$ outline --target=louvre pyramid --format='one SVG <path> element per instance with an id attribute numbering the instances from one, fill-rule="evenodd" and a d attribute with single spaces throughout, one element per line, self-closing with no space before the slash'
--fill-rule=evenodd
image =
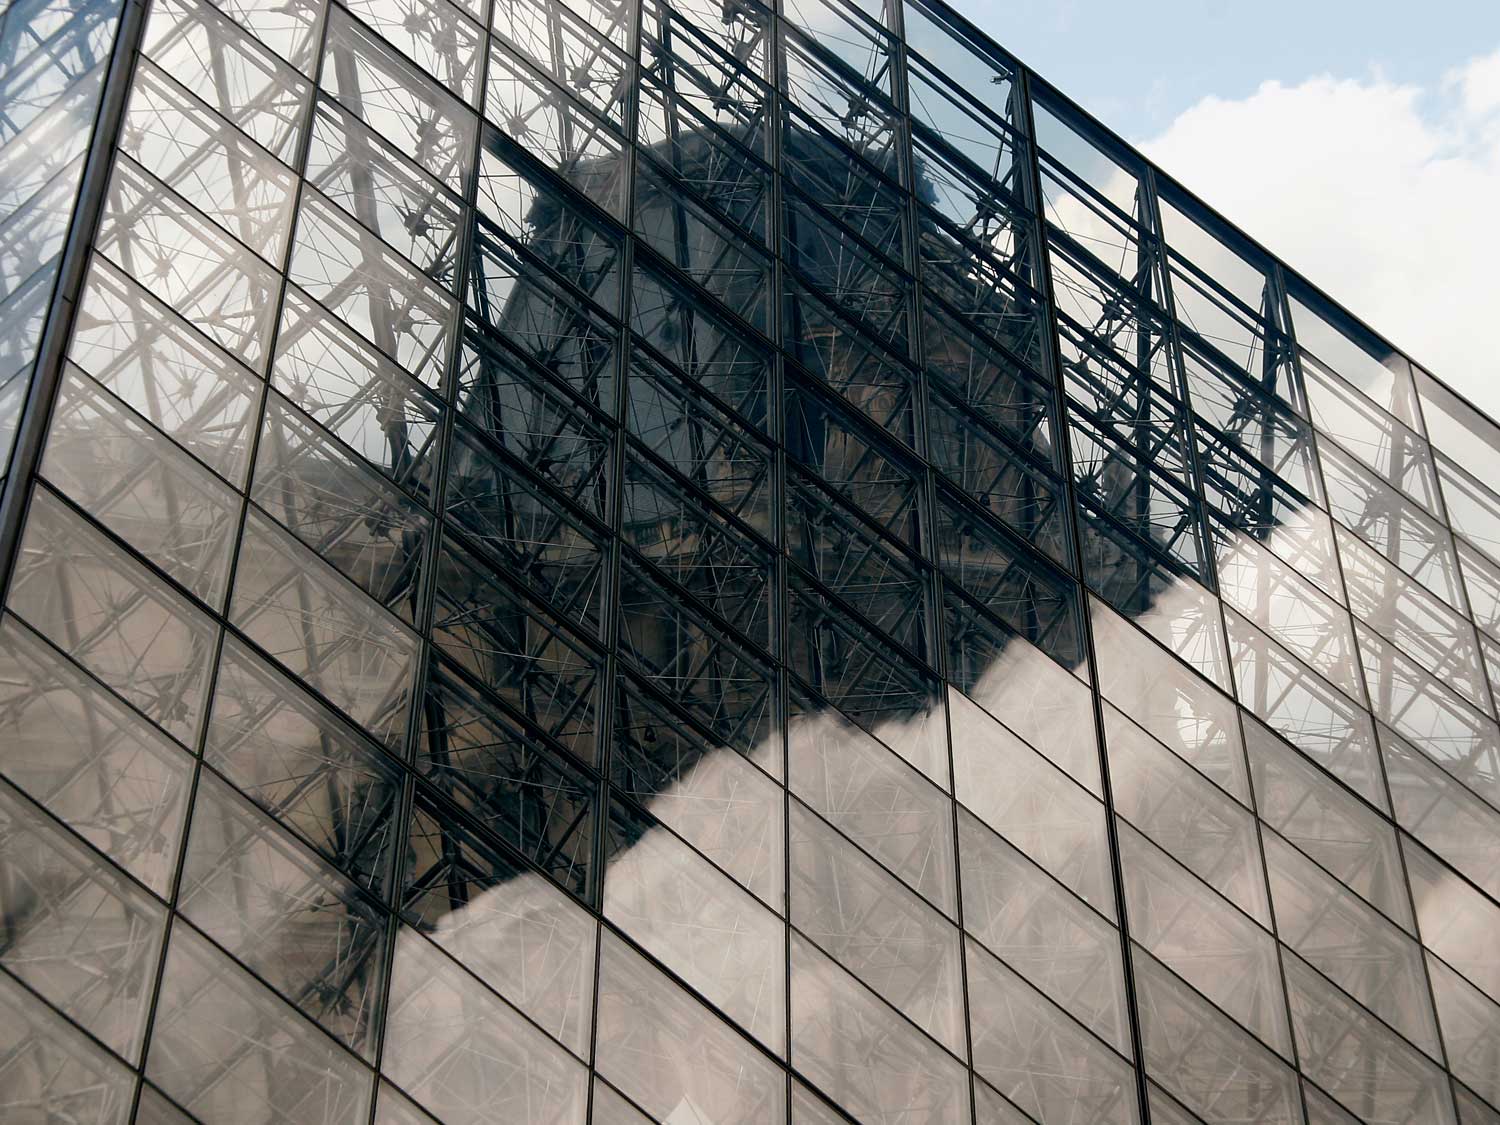
<path id="1" fill-rule="evenodd" d="M 1500 429 L 936 0 L 8 0 L 0 17 L 0 1114 L 9 1123 L 602 1125 L 1500 1123 Z"/>

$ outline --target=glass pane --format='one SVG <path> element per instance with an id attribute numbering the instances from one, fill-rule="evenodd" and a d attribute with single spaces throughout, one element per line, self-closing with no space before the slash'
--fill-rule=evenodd
<path id="1" fill-rule="evenodd" d="M 616 687 L 616 740 L 610 769 L 616 783 L 662 822 L 778 913 L 783 907 L 784 857 L 784 794 L 776 782 L 740 754 L 721 746 L 643 686 L 621 678 Z M 762 744 L 754 759 L 764 765 L 771 748 Z"/>
<path id="2" fill-rule="evenodd" d="M 1290 954 L 1285 958 L 1289 997 L 1301 1063 L 1304 1071 L 1347 1107 L 1357 1107 L 1368 1120 L 1445 1125 L 1453 1125 L 1455 1113 L 1440 1068 L 1340 994 L 1299 957 Z"/>
<path id="3" fill-rule="evenodd" d="M 69 349 L 70 358 L 122 401 L 236 486 L 242 484 L 248 467 L 251 428 L 260 387 L 252 374 L 101 257 L 93 258 Z"/>
<path id="4" fill-rule="evenodd" d="M 215 776 L 205 771 L 199 782 L 178 898 L 181 913 L 347 1046 L 368 1058 L 373 1054 L 376 1016 L 380 1006 L 386 930 L 385 915 L 336 873 L 283 833 Z"/>
<path id="5" fill-rule="evenodd" d="M 476 122 L 474 115 L 423 73 L 335 5 L 329 12 L 321 84 L 342 104 L 449 187 L 461 191 L 473 156 Z"/>
<path id="6" fill-rule="evenodd" d="M 1417 943 L 1354 896 L 1290 846 L 1268 832 L 1265 847 L 1280 940 L 1414 1044 L 1436 1059 L 1440 1054 L 1433 1006 Z"/>
<path id="7" fill-rule="evenodd" d="M 0 784 L 0 910 L 6 922 L 0 964 L 126 1059 L 137 1060 L 142 1045 L 146 1014 L 166 920 L 164 907 L 5 785 Z"/>
<path id="8" fill-rule="evenodd" d="M 819 814 L 924 897 L 951 916 L 955 908 L 952 809 L 949 797 L 866 732 L 826 712 L 799 716 L 787 731 L 789 788 Z"/>
<path id="9" fill-rule="evenodd" d="M 234 24 L 205 4 L 194 0 L 161 0 L 153 5 L 143 41 L 143 51 L 164 71 L 278 158 L 291 159 L 296 150 L 308 86 L 286 64 L 237 29 Z"/>
<path id="10" fill-rule="evenodd" d="M 1111 924 L 1066 891 L 1033 862 L 989 830 L 965 810 L 960 810 L 959 823 L 966 928 L 986 947 L 1118 1051 L 1128 1052 L 1122 958 L 1119 934 Z M 1066 957 L 1057 957 L 1058 950 L 1067 950 Z"/>
<path id="11" fill-rule="evenodd" d="M 109 529 L 212 607 L 223 605 L 240 500 L 232 490 L 71 363 L 56 398 L 41 471 L 55 485 Z"/>
<path id="12" fill-rule="evenodd" d="M 1124 713 L 1167 747 L 1242 802 L 1248 798 L 1248 785 L 1235 708 L 1230 700 L 1146 638 L 1123 618 L 1091 599 L 1091 611 L 1101 692 Z"/>
<path id="13" fill-rule="evenodd" d="M 1264 822 L 1398 923 L 1411 929 L 1411 918 L 1395 833 L 1389 824 L 1260 723 L 1247 718 L 1245 729 L 1258 811 Z"/>
<path id="14" fill-rule="evenodd" d="M 206 616 L 136 563 L 40 486 L 34 493 L 9 604 L 13 610 L 172 735 L 191 745 L 201 715 L 211 666 L 215 628 Z"/>
<path id="15" fill-rule="evenodd" d="M 0 765 L 9 778 L 72 829 L 159 894 L 166 895 L 175 870 L 192 770 L 191 758 L 156 729 L 12 617 L 0 624 L 0 741 L 5 747 Z"/>
<path id="16" fill-rule="evenodd" d="M 388 746 L 399 745 L 406 723 L 411 671 L 416 657 L 417 638 L 408 628 L 265 517 L 252 510 L 246 525 L 231 608 L 232 619 L 258 644 Z"/>
<path id="17" fill-rule="evenodd" d="M 1119 840 L 1132 937 L 1154 957 L 1278 1051 L 1290 1056 L 1290 1041 L 1280 983 L 1275 942 L 1271 936 L 1130 827 L 1120 823 Z"/>
<path id="18" fill-rule="evenodd" d="M 596 1059 L 597 1071 L 658 1120 L 702 1121 L 725 1125 L 782 1125 L 786 1120 L 785 1074 L 746 1040 L 606 930 L 601 951 Z"/>
<path id="19" fill-rule="evenodd" d="M 403 782 L 399 767 L 291 681 L 233 639 L 225 638 L 203 757 L 261 808 L 299 835 L 325 858 L 379 897 L 387 894 L 390 871 L 399 843 L 397 813 Z"/>
<path id="20" fill-rule="evenodd" d="M 1254 816 L 1106 703 L 1104 710 L 1112 793 L 1116 811 L 1150 839 L 1261 924 L 1270 924 Z"/>
<path id="21" fill-rule="evenodd" d="M 279 289 L 275 273 L 261 260 L 224 235 L 126 157 L 118 163 L 106 195 L 105 208 L 96 241 L 97 249 L 140 283 L 252 368 L 259 368 L 265 360 Z"/>
<path id="22" fill-rule="evenodd" d="M 1115 916 L 1104 808 L 1084 789 L 1021 741 L 1016 735 L 955 692 L 951 709 L 956 771 L 956 796 L 981 819 L 1108 918 Z"/>
<path id="23" fill-rule="evenodd" d="M 1408 839 L 1403 841 L 1416 913 L 1424 944 L 1492 998 L 1500 1002 L 1500 948 L 1492 938 L 1500 929 L 1500 906 L 1486 898 L 1426 850 Z"/>
<path id="24" fill-rule="evenodd" d="M 237 1125 L 343 1125 L 368 1113 L 372 1076 L 355 1059 L 188 926 L 179 921 L 172 931 L 146 1065 L 149 1078 L 201 1120 Z"/>
<path id="25" fill-rule="evenodd" d="M 976 1069 L 1000 1091 L 1041 1122 L 1081 1121 L 1123 1123 L 1139 1121 L 1133 1068 L 1038 994 L 1026 980 L 970 942 L 966 946 Z"/>
<path id="26" fill-rule="evenodd" d="M 129 1120 L 136 1077 L 113 1057 L 15 983 L 7 974 L 0 973 L 0 1055 L 4 1057 L 4 1093 L 7 1115 L 21 1122 L 75 1121 L 92 1125 L 124 1125 Z"/>
<path id="27" fill-rule="evenodd" d="M 957 929 L 797 802 L 792 802 L 789 829 L 791 918 L 793 925 L 910 1020 L 958 1055 L 964 1051 L 959 935 Z"/>
<path id="28" fill-rule="evenodd" d="M 605 875 L 604 915 L 712 1002 L 779 1053 L 783 1047 L 786 1019 L 781 985 L 784 978 L 784 934 L 782 921 L 664 829 L 648 828 L 626 848 L 616 854 Z M 622 810 L 615 831 L 632 837 L 636 834 Z"/>
<path id="29" fill-rule="evenodd" d="M 1294 1072 L 1267 1050 L 1137 947 L 1132 953 L 1141 1008 L 1142 1039 L 1148 1070 L 1178 1099 L 1208 1122 L 1254 1122 L 1266 1125 L 1297 1125 L 1302 1121 Z"/>
<path id="30" fill-rule="evenodd" d="M 918 1120 L 941 1125 L 955 1125 L 969 1118 L 969 1090 L 964 1068 L 797 934 L 792 935 L 792 1063 L 859 1120 Z"/>
<path id="31" fill-rule="evenodd" d="M 515 869 L 506 859 L 465 833 L 453 831 L 444 834 L 449 863 L 428 862 L 429 857 L 419 848 L 412 859 L 404 905 L 405 913 L 435 942 L 542 1028 L 579 1056 L 587 1056 L 592 1013 L 597 922 L 536 872 Z"/>
<path id="32" fill-rule="evenodd" d="M 587 1096 L 587 1073 L 581 1064 L 419 935 L 403 931 L 395 953 L 385 1034 L 384 1071 L 441 1120 L 469 1125 L 500 1119 L 530 1125 L 583 1123 Z"/>
<path id="33" fill-rule="evenodd" d="M 293 174 L 223 118 L 206 108 L 151 62 L 143 61 L 138 67 L 121 134 L 121 150 L 269 262 L 280 263 L 290 225 L 295 183 Z"/>

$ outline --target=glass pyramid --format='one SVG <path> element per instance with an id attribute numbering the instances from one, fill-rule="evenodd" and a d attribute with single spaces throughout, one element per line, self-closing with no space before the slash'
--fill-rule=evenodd
<path id="1" fill-rule="evenodd" d="M 0 20 L 0 1116 L 17 1123 L 602 1125 L 1500 1123 L 1500 429 L 936 0 L 8 0 Z"/>

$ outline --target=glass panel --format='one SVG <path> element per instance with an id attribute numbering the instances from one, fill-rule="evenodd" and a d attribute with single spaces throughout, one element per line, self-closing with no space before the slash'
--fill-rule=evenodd
<path id="1" fill-rule="evenodd" d="M 54 406 L 41 472 L 55 485 L 100 522 L 211 607 L 223 605 L 240 501 L 229 487 L 161 435 L 81 371 L 69 363 Z"/>
<path id="2" fill-rule="evenodd" d="M 1266 834 L 1265 849 L 1280 939 L 1337 985 L 1434 1058 L 1440 1057 L 1436 1024 L 1420 950 L 1415 941 L 1365 905 L 1299 853 L 1272 834 Z"/>
<path id="3" fill-rule="evenodd" d="M 793 801 L 789 826 L 791 918 L 793 925 L 910 1020 L 958 1055 L 964 1051 L 962 992 L 958 930 L 799 804 Z"/>
<path id="4" fill-rule="evenodd" d="M 1303 370 L 1315 424 L 1392 484 L 1431 512 L 1441 512 L 1436 473 L 1427 444 L 1420 436 L 1372 404 L 1342 380 L 1304 357 Z"/>
<path id="5" fill-rule="evenodd" d="M 258 644 L 389 747 L 398 745 L 405 729 L 411 672 L 416 656 L 417 638 L 412 632 L 264 516 L 253 510 L 247 520 L 231 608 L 232 619 Z"/>
<path id="6" fill-rule="evenodd" d="M 1291 279 L 1290 308 L 1298 343 L 1319 358 L 1379 407 L 1413 428 L 1420 428 L 1411 368 L 1406 358 L 1378 339 L 1297 279 Z"/>
<path id="7" fill-rule="evenodd" d="M 127 158 L 118 162 L 109 187 L 96 243 L 98 249 L 139 282 L 251 367 L 259 368 L 266 356 L 279 288 L 276 276 L 264 262 L 225 236 Z"/>
<path id="8" fill-rule="evenodd" d="M 956 896 L 951 803 L 946 795 L 874 738 L 830 712 L 798 716 L 790 726 L 787 739 L 789 788 L 836 828 L 945 913 L 954 914 Z"/>
<path id="9" fill-rule="evenodd" d="M 146 1082 L 141 1082 L 139 1100 L 134 1119 L 134 1125 L 194 1125 L 194 1119 L 153 1086 Z"/>
<path id="10" fill-rule="evenodd" d="M 786 1120 L 786 1073 L 607 930 L 601 950 L 596 1060 L 599 1073 L 659 1120 L 702 1121 L 725 1125 L 782 1125 Z"/>
<path id="11" fill-rule="evenodd" d="M 779 1053 L 783 1048 L 786 1012 L 781 994 L 784 975 L 784 932 L 780 920 L 665 830 L 651 827 L 638 836 L 622 812 L 616 813 L 616 832 L 635 840 L 616 854 L 605 875 L 604 915 L 703 995 Z"/>
<path id="12" fill-rule="evenodd" d="M 291 159 L 296 151 L 308 86 L 286 64 L 239 31 L 233 24 L 205 4 L 190 0 L 161 0 L 153 4 L 143 40 L 143 52 L 165 72 L 278 158 Z"/>
<path id="13" fill-rule="evenodd" d="M 1408 839 L 1403 841 L 1414 904 L 1424 944 L 1492 998 L 1500 1002 L 1500 947 L 1493 939 L 1500 928 L 1500 907 L 1482 895 L 1429 852 Z"/>
<path id="14" fill-rule="evenodd" d="M 1438 761 L 1452 762 L 1461 770 L 1466 767 L 1478 774 L 1500 754 L 1500 729 L 1493 720 L 1470 707 L 1421 664 L 1362 627 L 1358 631 L 1360 650 L 1375 715 Z"/>
<path id="15" fill-rule="evenodd" d="M 458 96 L 472 104 L 476 100 L 482 57 L 481 44 L 482 30 L 447 0 L 407 0 L 397 3 L 386 0 L 354 0 L 348 8 Z"/>
<path id="16" fill-rule="evenodd" d="M 1119 1123 L 1139 1121 L 1133 1069 L 1042 997 L 1029 983 L 973 943 L 966 943 L 976 1070 L 1040 1122 L 1081 1121 Z"/>
<path id="17" fill-rule="evenodd" d="M 409 624 L 417 614 L 427 544 L 431 536 L 431 517 L 391 483 L 367 471 L 279 394 L 268 394 L 253 479 L 252 498 L 320 557 Z"/>
<path id="18" fill-rule="evenodd" d="M 305 74 L 310 71 L 317 46 L 316 39 L 323 7 L 319 0 L 293 0 L 284 4 L 278 0 L 214 0 L 216 6 L 254 34 L 264 44 L 271 47 Z"/>
<path id="19" fill-rule="evenodd" d="M 955 794 L 986 823 L 1106 916 L 1115 916 L 1104 808 L 1094 798 L 1003 726 L 955 691 L 951 710 L 956 772 Z"/>
<path id="20" fill-rule="evenodd" d="M 1143 1045 L 1148 1069 L 1178 1100 L 1210 1122 L 1254 1122 L 1266 1125 L 1297 1125 L 1302 1121 L 1294 1072 L 1244 1031 L 1238 1028 L 1137 947 L 1133 952 L 1136 987 L 1139 993 Z"/>
<path id="21" fill-rule="evenodd" d="M 791 1063 L 860 1120 L 908 1120 L 954 1125 L 969 1119 L 969 1086 L 964 1068 L 795 932 L 791 943 Z"/>
<path id="22" fill-rule="evenodd" d="M 158 894 L 166 894 L 175 869 L 192 770 L 191 759 L 148 722 L 129 709 L 15 619 L 7 616 L 0 628 L 0 741 L 5 747 L 0 763 L 6 775 L 58 818 Z"/>
<path id="23" fill-rule="evenodd" d="M 419 935 L 403 931 L 395 953 L 385 1034 L 384 1070 L 442 1121 L 473 1125 L 498 1119 L 531 1125 L 584 1121 L 588 1076 L 583 1066 Z"/>
<path id="24" fill-rule="evenodd" d="M 251 429 L 260 388 L 253 375 L 100 257 L 93 258 L 69 349 L 70 358 L 129 406 L 236 486 L 242 483 L 248 467 Z"/>
<path id="25" fill-rule="evenodd" d="M 1256 715 L 1299 750 L 1382 809 L 1387 805 L 1371 716 L 1241 616 L 1229 610 L 1226 614 L 1240 700 Z"/>
<path id="26" fill-rule="evenodd" d="M 455 311 L 452 299 L 388 249 L 377 236 L 357 224 L 313 190 L 303 191 L 295 244 L 288 268 L 288 277 L 424 382 L 437 385 L 448 361 Z"/>
<path id="27" fill-rule="evenodd" d="M 973 703 L 955 700 L 952 712 L 976 713 L 975 702 L 992 716 L 1002 716 L 1005 723 L 1018 735 L 1093 794 L 1100 795 L 1099 753 L 1091 696 L 1084 682 L 1062 670 L 1038 649 L 1019 638 L 1008 637 L 1003 647 L 966 690 Z M 956 761 L 972 753 L 969 748 L 955 737 L 954 750 Z"/>
<path id="28" fill-rule="evenodd" d="M 1249 535 L 1221 526 L 1215 526 L 1216 561 L 1222 597 L 1348 695 L 1359 697 L 1361 688 L 1353 631 L 1348 614 L 1294 567 L 1286 564 Z M 1358 613 L 1361 605 L 1351 588 L 1350 597 Z"/>
<path id="29" fill-rule="evenodd" d="M 1416 748 L 1385 728 L 1379 731 L 1386 758 L 1396 819 L 1403 827 L 1492 896 L 1500 899 L 1500 813 L 1442 770 Z"/>
<path id="30" fill-rule="evenodd" d="M 1319 441 L 1319 452 L 1328 493 L 1329 509 L 1335 519 L 1449 603 L 1462 611 L 1465 607 L 1452 538 L 1438 520 L 1404 498 L 1352 458 L 1325 441 Z"/>
<path id="31" fill-rule="evenodd" d="M 122 128 L 120 149 L 268 262 L 281 262 L 295 198 L 293 174 L 216 113 L 211 112 L 150 61 L 140 62 Z"/>
<path id="32" fill-rule="evenodd" d="M 580 1056 L 587 1056 L 594 988 L 596 921 L 538 874 L 523 869 L 470 833 L 452 829 L 442 834 L 446 863 L 417 848 L 410 864 L 404 907 L 407 917 L 421 927 L 431 939 L 543 1029 Z"/>
<path id="33" fill-rule="evenodd" d="M 1445 964 L 1429 954 L 1426 959 L 1438 1011 L 1449 1068 L 1491 1102 L 1500 1102 L 1500 1006 Z"/>
<path id="34" fill-rule="evenodd" d="M 456 267 L 459 205 L 443 188 L 408 161 L 409 157 L 329 99 L 320 98 L 316 104 L 306 172 L 308 181 L 440 285 L 452 290 L 459 282 Z"/>
<path id="35" fill-rule="evenodd" d="M 203 757 L 261 808 L 296 833 L 323 856 L 377 896 L 388 894 L 389 873 L 399 844 L 397 814 L 403 782 L 399 767 L 288 679 L 277 672 L 238 641 L 225 638 Z"/>
<path id="36" fill-rule="evenodd" d="M 591 1125 L 651 1125 L 651 1120 L 609 1085 L 596 1077 L 592 1085 L 592 1109 L 590 1117 Z"/>
<path id="37" fill-rule="evenodd" d="M 1247 717 L 1245 729 L 1258 812 L 1263 821 L 1403 927 L 1411 929 L 1411 914 L 1401 868 L 1401 859 L 1394 830 L 1368 806 L 1351 795 L 1263 725 Z"/>
<path id="38" fill-rule="evenodd" d="M 203 710 L 216 628 L 181 596 L 166 587 L 40 486 L 34 492 L 9 603 L 10 608 L 176 738 L 191 744 Z"/>
<path id="39" fill-rule="evenodd" d="M 1154 957 L 1281 1053 L 1290 1056 L 1290 1041 L 1280 983 L 1275 943 L 1272 937 L 1126 824 L 1119 824 L 1119 842 L 1132 937 Z"/>
<path id="40" fill-rule="evenodd" d="M 610 767 L 615 783 L 650 810 L 653 815 L 779 913 L 783 906 L 784 858 L 784 795 L 778 784 L 739 753 L 719 745 L 653 693 L 622 677 L 616 687 L 616 739 Z M 771 747 L 763 744 L 754 757 L 763 766 Z"/>
<path id="41" fill-rule="evenodd" d="M 1472 626 L 1460 615 L 1407 576 L 1361 540 L 1338 527 L 1337 536 L 1350 607 L 1360 618 L 1409 654 L 1419 659 L 1422 665 L 1477 706 L 1488 709 L 1489 703 L 1480 656 Z"/>
<path id="42" fill-rule="evenodd" d="M 435 1120 L 388 1082 L 382 1079 L 379 1084 L 374 1120 L 374 1125 L 435 1125 Z"/>
<path id="43" fill-rule="evenodd" d="M 1129 1050 L 1125 1020 L 1125 997 L 1120 940 L 1115 928 L 1052 880 L 1035 864 L 988 829 L 965 810 L 960 810 L 959 823 L 966 929 L 1022 976 L 1122 1053 Z"/>
<path id="44" fill-rule="evenodd" d="M 1357 1107 L 1368 1120 L 1427 1125 L 1454 1125 L 1453 1107 L 1440 1069 L 1335 990 L 1300 958 L 1289 953 L 1285 959 L 1289 995 L 1301 1062 L 1305 1072 L 1347 1106 Z"/>
<path id="45" fill-rule="evenodd" d="M 1254 816 L 1106 703 L 1104 712 L 1114 809 L 1164 850 L 1264 926 L 1270 922 Z"/>
<path id="46" fill-rule="evenodd" d="M 148 1077 L 199 1119 L 234 1125 L 340 1125 L 367 1115 L 372 1084 L 368 1070 L 184 923 L 176 923 L 171 936 L 146 1066 Z"/>
<path id="47" fill-rule="evenodd" d="M 439 406 L 412 377 L 294 287 L 288 287 L 272 376 L 273 383 L 284 396 L 337 436 L 368 463 L 428 502 L 434 482 Z"/>
<path id="48" fill-rule="evenodd" d="M 1090 604 L 1101 692 L 1124 713 L 1171 750 L 1242 802 L 1248 799 L 1248 786 L 1236 710 L 1231 701 L 1155 645 L 1121 617 L 1091 599 Z"/>
<path id="49" fill-rule="evenodd" d="M 462 190 L 472 159 L 477 122 L 473 114 L 340 8 L 334 5 L 329 11 L 321 79 L 323 87 L 390 142 L 455 191 Z"/>
<path id="50" fill-rule="evenodd" d="M 570 764 L 564 751 L 553 747 L 539 729 L 508 714 L 491 699 L 462 684 L 446 665 L 432 665 L 416 764 L 432 787 L 575 893 L 583 893 L 591 869 L 597 782 Z M 431 863 L 443 870 L 461 862 L 460 843 L 470 832 L 451 823 L 451 813 L 421 801 L 408 844 L 423 860 L 409 872 L 412 880 Z M 473 876 L 465 873 L 458 881 L 467 883 Z"/>
<path id="51" fill-rule="evenodd" d="M 4 784 L 0 784 L 0 914 L 4 919 L 4 943 L 0 950 L 0 964 L 101 1041 L 128 1059 L 137 1060 L 142 1045 L 148 1003 L 166 921 L 165 908 Z M 11 1080 L 7 1077 L 5 1102 L 11 1104 Z"/>
<path id="52" fill-rule="evenodd" d="M 76 1121 L 90 1125 L 124 1125 L 129 1120 L 136 1077 L 112 1056 L 14 982 L 7 974 L 0 973 L 0 1057 L 4 1058 L 4 1095 L 7 1115 L 20 1122 Z"/>
<path id="53" fill-rule="evenodd" d="M 212 774 L 205 772 L 199 782 L 178 898 L 179 911 L 348 1047 L 370 1058 L 374 1050 L 376 1016 L 380 1006 L 386 925 L 383 913 L 363 899 L 353 887 L 280 831 Z"/>
<path id="54" fill-rule="evenodd" d="M 599 702 L 597 698 L 602 658 L 586 647 L 579 635 L 510 586 L 502 584 L 494 568 L 447 539 L 439 562 L 437 604 L 434 611 L 433 641 L 444 653 L 518 714 L 585 762 L 595 760 Z"/>

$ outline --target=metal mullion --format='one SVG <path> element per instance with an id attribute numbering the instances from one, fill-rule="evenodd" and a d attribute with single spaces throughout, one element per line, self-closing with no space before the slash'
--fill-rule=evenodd
<path id="1" fill-rule="evenodd" d="M 1067 472 L 1062 482 L 1079 574 L 1084 574 L 1082 521 L 1075 487 L 1069 425 L 1066 419 L 1068 397 L 1066 381 L 1061 365 L 1058 312 L 1054 298 L 1045 219 L 1039 208 L 1044 200 L 1030 88 L 1032 75 L 1026 68 L 1015 69 L 1015 87 L 1026 143 L 1016 158 L 1025 162 L 1029 172 L 1027 190 L 1033 201 L 1033 230 L 1039 285 L 1049 330 L 1044 334 L 1043 347 L 1053 374 L 1055 392 L 1064 416 L 1057 428 L 1057 440 Z M 1113 888 L 1115 894 L 1125 990 L 1126 1012 L 1136 1079 L 1138 1108 L 1142 1121 L 1151 1120 L 1146 1065 L 1128 924 L 1123 867 L 1107 757 L 1102 705 L 1096 676 L 1090 691 L 1099 759 L 1101 792 L 1106 810 L 1105 821 Z M 1082 615 L 1080 630 L 1088 665 L 1099 668 L 1099 659 L 1088 614 Z"/>

